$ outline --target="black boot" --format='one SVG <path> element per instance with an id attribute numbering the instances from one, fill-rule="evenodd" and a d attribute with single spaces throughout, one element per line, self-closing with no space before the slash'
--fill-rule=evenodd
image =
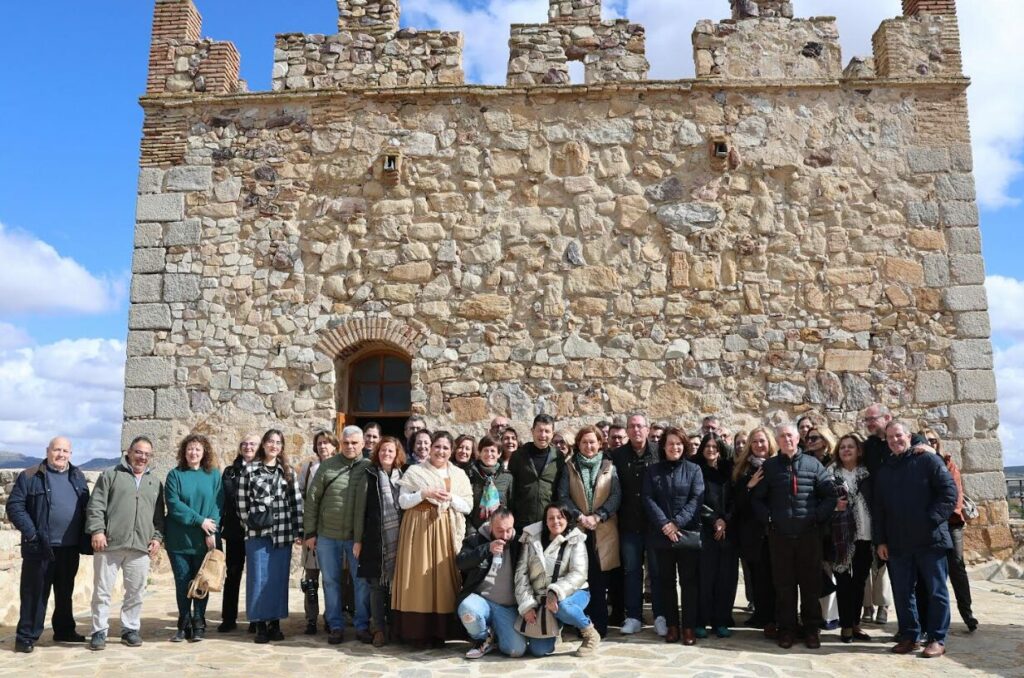
<path id="1" fill-rule="evenodd" d="M 280 628 L 280 620 L 272 620 L 267 625 L 267 635 L 271 641 L 284 641 L 284 636 Z"/>
<path id="2" fill-rule="evenodd" d="M 193 617 L 192 622 L 192 636 L 190 640 L 193 642 L 197 642 L 205 639 L 206 628 L 207 628 L 205 617 L 201 614 L 196 613 Z"/>
<path id="3" fill-rule="evenodd" d="M 170 642 L 182 642 L 191 637 L 192 633 L 191 621 L 188 615 L 179 615 L 177 623 L 177 632 L 170 638 Z"/>
<path id="4" fill-rule="evenodd" d="M 256 629 L 254 642 L 258 644 L 264 644 L 268 643 L 270 639 L 268 635 L 268 623 L 260 621 L 262 622 L 256 622 Z"/>

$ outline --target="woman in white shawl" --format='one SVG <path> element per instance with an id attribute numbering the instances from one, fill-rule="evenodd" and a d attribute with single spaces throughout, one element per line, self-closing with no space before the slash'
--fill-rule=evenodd
<path id="1" fill-rule="evenodd" d="M 402 478 L 399 503 L 404 512 L 401 525 L 392 594 L 394 632 L 397 637 L 418 647 L 441 646 L 449 637 L 458 637 L 460 627 L 455 616 L 456 598 L 461 586 L 461 577 L 456 565 L 456 557 L 465 535 L 467 515 L 471 509 L 473 498 L 472 487 L 464 471 L 449 462 L 453 447 L 453 437 L 443 430 L 433 434 L 429 456 L 426 460 L 410 467 Z"/>

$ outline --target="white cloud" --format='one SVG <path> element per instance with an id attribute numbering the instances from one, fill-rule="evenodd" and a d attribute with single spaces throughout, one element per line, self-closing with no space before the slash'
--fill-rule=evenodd
<path id="1" fill-rule="evenodd" d="M 1010 193 L 1012 183 L 1024 173 L 1024 69 L 1019 67 L 1024 61 L 1024 4 L 1018 0 L 987 0 L 983 2 L 961 2 L 958 7 L 966 72 L 973 80 L 969 96 L 979 202 L 985 208 L 1017 205 L 1021 198 Z M 510 23 L 541 23 L 547 20 L 547 2 L 540 0 L 405 0 L 403 8 L 407 25 L 463 31 L 466 42 L 464 60 L 469 81 L 500 85 L 505 81 Z M 604 0 L 604 14 L 607 18 L 624 16 L 645 26 L 652 79 L 676 79 L 693 77 L 694 71 L 690 34 L 698 19 L 726 19 L 730 14 L 728 0 Z M 853 56 L 871 56 L 871 37 L 882 21 L 901 13 L 898 0 L 859 0 L 855 3 L 837 0 L 801 0 L 794 5 L 800 16 L 837 16 L 845 63 Z"/>
<path id="2" fill-rule="evenodd" d="M 994 348 L 994 360 L 1000 415 L 1000 436 L 1003 446 L 1006 465 L 1024 465 L 1024 312 L 1024 281 L 1002 276 L 988 276 L 986 280 L 990 319 L 992 327 Z"/>
<path id="3" fill-rule="evenodd" d="M 30 336 L 26 332 L 20 328 L 5 322 L 0 322 L 0 351 L 24 347 L 31 345 L 32 341 Z"/>
<path id="4" fill-rule="evenodd" d="M 1024 4 L 1017 0 L 987 0 L 983 2 L 959 3 L 959 9 L 965 72 L 972 78 L 973 83 L 969 91 L 970 115 L 975 154 L 975 169 L 979 201 L 984 207 L 995 208 L 1020 204 L 1020 197 L 1009 194 L 1011 182 L 1021 177 L 1024 167 L 1021 161 L 1024 150 L 1024 71 L 1020 67 L 1024 59 Z"/>
<path id="5" fill-rule="evenodd" d="M 94 276 L 72 258 L 61 256 L 52 246 L 28 233 L 11 230 L 0 223 L 0 252 L 6 253 L 0 271 L 0 313 L 11 313 L 68 311 L 82 313 L 102 313 L 115 309 L 123 293 L 122 284 Z"/>
<path id="6" fill-rule="evenodd" d="M 996 348 L 994 354 L 1000 416 L 1000 428 L 999 432 L 1004 452 L 1004 464 L 1008 466 L 1024 465 L 1024 341 L 1015 344 L 1004 350 Z"/>
<path id="7" fill-rule="evenodd" d="M 49 440 L 56 435 L 68 435 L 72 440 L 75 460 L 81 461 L 94 457 L 114 457 L 119 454 L 122 413 L 125 346 L 121 341 L 102 339 L 61 340 L 44 346 L 0 350 L 0 449 L 41 457 Z"/>
<path id="8" fill-rule="evenodd" d="M 989 310 L 993 335 L 1004 335 L 1020 340 L 1024 340 L 1024 282 L 1013 278 L 1002 276 L 994 275 L 987 277 L 985 283 L 989 304 Z"/>

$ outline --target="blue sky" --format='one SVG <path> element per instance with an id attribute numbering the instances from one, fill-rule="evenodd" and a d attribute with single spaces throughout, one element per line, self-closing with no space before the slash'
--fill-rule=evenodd
<path id="1" fill-rule="evenodd" d="M 0 31 L 7 54 L 20 57 L 7 63 L 0 98 L 0 250 L 6 265 L 0 269 L 0 382 L 1 449 L 31 452 L 52 432 L 67 430 L 83 439 L 84 456 L 114 454 L 117 445 L 126 318 L 138 151 L 143 116 L 137 101 L 145 86 L 152 2 L 143 0 L 82 4 L 76 0 L 55 0 L 33 3 L 5 3 Z M 1024 464 L 1024 386 L 1024 275 L 1018 229 L 1024 215 L 1024 178 L 1019 170 L 1024 154 L 1024 77 L 1014 71 L 1024 60 L 1024 4 L 1016 0 L 959 3 L 967 69 L 975 81 L 971 95 L 985 256 L 991 299 L 1005 442 L 1010 460 Z M 274 34 L 286 32 L 334 33 L 337 19 L 336 0 L 196 0 L 204 19 L 203 35 L 235 42 L 241 52 L 243 76 L 254 90 L 269 89 Z M 544 22 L 547 0 L 403 0 L 403 25 L 461 30 L 466 34 L 466 69 L 473 82 L 500 83 L 503 78 L 509 22 Z M 728 0 L 605 0 L 606 16 L 627 16 L 646 25 L 653 78 L 680 78 L 692 75 L 689 35 L 697 18 L 725 18 Z M 837 15 L 843 37 L 844 57 L 870 53 L 870 35 L 883 18 L 900 13 L 900 0 L 796 0 L 798 15 Z"/>

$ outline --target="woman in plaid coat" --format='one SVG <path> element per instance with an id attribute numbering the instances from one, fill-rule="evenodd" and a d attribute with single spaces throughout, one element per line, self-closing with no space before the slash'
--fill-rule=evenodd
<path id="1" fill-rule="evenodd" d="M 283 434 L 274 428 L 264 434 L 253 463 L 247 466 L 239 478 L 238 493 L 238 513 L 246 535 L 246 558 L 247 562 L 246 601 L 247 618 L 256 624 L 256 643 L 284 640 L 279 621 L 288 616 L 289 570 L 293 543 L 301 542 L 303 502 L 296 475 L 288 462 Z"/>

